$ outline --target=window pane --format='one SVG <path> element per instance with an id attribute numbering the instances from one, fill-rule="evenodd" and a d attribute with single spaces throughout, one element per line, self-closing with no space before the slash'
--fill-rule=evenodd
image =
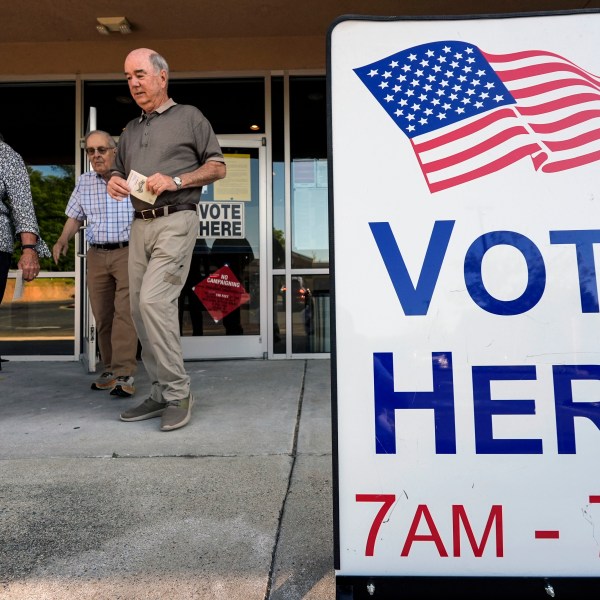
<path id="1" fill-rule="evenodd" d="M 264 78 L 224 79 L 204 79 L 192 80 L 171 78 L 169 82 L 169 95 L 176 102 L 182 104 L 190 104 L 198 107 L 210 122 L 216 134 L 260 133 L 265 131 L 264 124 Z M 97 127 L 117 137 L 129 120 L 141 114 L 141 110 L 132 99 L 124 77 L 122 81 L 84 82 L 84 111 L 87 118 L 90 106 L 97 108 Z M 256 125 L 259 129 L 251 129 L 251 125 Z"/>
<path id="2" fill-rule="evenodd" d="M 292 312 L 292 353 L 313 353 L 330 352 L 330 306 L 329 275 L 304 275 L 292 277 L 292 296 L 291 300 Z"/>
<path id="3" fill-rule="evenodd" d="M 0 130 L 6 142 L 20 154 L 27 165 L 74 165 L 75 109 L 75 82 L 54 82 L 52 83 L 0 83 L 0 94 L 2 110 L 0 114 Z"/>
<path id="4" fill-rule="evenodd" d="M 30 178 L 31 191 L 41 235 L 50 250 L 60 235 L 66 218 L 65 209 L 75 184 L 74 165 L 39 165 L 34 167 L 28 167 Z M 42 271 L 75 271 L 75 244 L 71 242 L 66 256 L 61 258 L 57 266 L 52 258 L 40 258 L 40 264 Z M 18 258 L 20 254 L 14 253 L 11 268 L 16 268 Z"/>
<path id="5" fill-rule="evenodd" d="M 329 265 L 327 150 L 326 99 L 326 82 L 324 77 L 299 77 L 290 79 L 290 143 L 292 163 L 291 199 L 292 229 L 292 268 L 325 268 Z"/>
<path id="6" fill-rule="evenodd" d="M 292 268 L 314 268 L 325 267 L 329 265 L 327 163 L 326 159 L 295 159 L 292 163 Z"/>
<path id="7" fill-rule="evenodd" d="M 33 200 L 42 238 L 51 249 L 59 236 L 66 218 L 64 210 L 74 186 L 75 144 L 75 114 L 76 98 L 74 82 L 20 82 L 0 84 L 0 96 L 2 100 L 2 111 L 0 115 L 0 131 L 6 140 L 23 158 L 29 172 Z M 51 258 L 40 259 L 42 271 L 35 281 L 24 284 L 24 297 L 13 302 L 13 294 L 15 271 L 11 272 L 3 302 L 0 306 L 0 355 L 73 355 L 75 321 L 74 298 L 74 243 L 67 254 L 56 266 Z M 17 248 L 11 264 L 12 269 L 16 268 L 21 251 Z M 44 106 L 52 108 L 45 111 L 40 110 L 41 98 Z"/>
<path id="8" fill-rule="evenodd" d="M 22 298 L 13 301 L 15 285 L 15 275 L 11 272 L 0 308 L 0 355 L 72 355 L 74 351 L 74 312 L 75 282 L 74 277 L 47 277 L 42 274 L 32 282 L 24 284 Z"/>
<path id="9" fill-rule="evenodd" d="M 284 118 L 283 79 L 279 77 L 272 80 L 272 153 L 273 167 L 272 188 L 273 192 L 272 205 L 272 217 L 273 269 L 285 268 L 285 244 L 286 240 L 285 221 L 285 185 L 284 140 Z"/>
<path id="10" fill-rule="evenodd" d="M 272 206 L 273 226 L 272 233 L 273 255 L 273 268 L 279 269 L 285 268 L 285 185 L 284 162 L 277 163 L 273 162 L 273 199 Z"/>
<path id="11" fill-rule="evenodd" d="M 285 354 L 286 350 L 286 335 L 285 302 L 285 276 L 273 276 L 273 354 Z"/>

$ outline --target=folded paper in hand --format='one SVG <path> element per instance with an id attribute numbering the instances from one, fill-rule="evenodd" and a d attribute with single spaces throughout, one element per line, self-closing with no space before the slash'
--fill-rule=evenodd
<path id="1" fill-rule="evenodd" d="M 131 169 L 127 181 L 131 191 L 131 195 L 135 196 L 138 199 L 150 204 L 154 204 L 156 200 L 157 195 L 149 191 L 146 187 L 146 183 L 147 177 Z"/>

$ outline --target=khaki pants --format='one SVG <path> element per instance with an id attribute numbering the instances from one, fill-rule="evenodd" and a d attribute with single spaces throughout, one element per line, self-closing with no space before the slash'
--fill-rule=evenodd
<path id="1" fill-rule="evenodd" d="M 190 393 L 190 380 L 184 368 L 179 329 L 178 300 L 189 270 L 193 250 L 198 233 L 199 223 L 197 213 L 193 211 L 181 211 L 151 220 L 134 219 L 131 230 L 129 251 L 129 276 L 132 314 L 136 330 L 142 346 L 142 360 L 152 383 L 151 398 L 159 403 L 185 399 Z"/>
<path id="2" fill-rule="evenodd" d="M 110 371 L 116 376 L 129 376 L 135 374 L 137 367 L 137 337 L 131 316 L 128 271 L 128 248 L 109 250 L 97 249 L 90 247 L 87 254 L 87 283 L 92 311 L 96 320 L 98 345 L 105 371 Z"/>

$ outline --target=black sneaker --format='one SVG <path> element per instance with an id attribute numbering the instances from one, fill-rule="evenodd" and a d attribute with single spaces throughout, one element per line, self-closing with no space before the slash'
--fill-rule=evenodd
<path id="1" fill-rule="evenodd" d="M 131 376 L 118 376 L 114 381 L 114 385 L 110 392 L 110 395 L 124 397 L 129 397 L 135 395 L 134 378 Z"/>

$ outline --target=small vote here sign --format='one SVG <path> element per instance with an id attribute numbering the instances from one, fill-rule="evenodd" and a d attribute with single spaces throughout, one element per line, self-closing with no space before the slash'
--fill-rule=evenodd
<path id="1" fill-rule="evenodd" d="M 245 238 L 244 202 L 239 202 L 217 201 L 215 202 L 199 202 L 199 237 L 206 238 Z"/>

